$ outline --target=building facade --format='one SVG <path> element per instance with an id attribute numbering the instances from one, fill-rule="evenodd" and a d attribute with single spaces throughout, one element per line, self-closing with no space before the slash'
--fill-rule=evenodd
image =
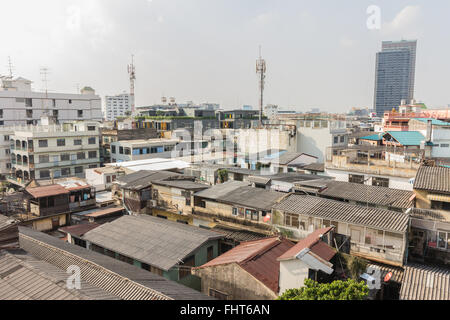
<path id="1" fill-rule="evenodd" d="M 132 98 L 130 94 L 124 93 L 119 95 L 111 96 L 105 96 L 105 102 L 104 106 L 102 110 L 104 119 L 108 121 L 113 121 L 118 117 L 125 116 L 131 113 Z"/>
<path id="2" fill-rule="evenodd" d="M 378 116 L 383 116 L 384 112 L 398 107 L 403 99 L 410 101 L 414 98 L 415 65 L 416 59 L 416 49 L 417 41 L 382 41 L 382 51 L 377 53 L 376 58 L 375 85 L 374 106 Z"/>

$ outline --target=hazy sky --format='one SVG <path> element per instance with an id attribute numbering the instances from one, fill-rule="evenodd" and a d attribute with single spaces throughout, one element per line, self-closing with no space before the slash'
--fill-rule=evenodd
<path id="1" fill-rule="evenodd" d="M 7 60 L 10 55 L 17 74 L 34 81 L 34 89 L 41 90 L 43 86 L 39 69 L 44 65 L 50 69 L 48 89 L 63 92 L 75 92 L 78 84 L 92 86 L 102 97 L 130 90 L 126 67 L 134 53 L 136 62 L 136 101 L 139 106 L 158 103 L 162 95 L 176 97 L 178 102 L 218 102 L 225 108 L 240 107 L 244 104 L 257 105 L 258 101 L 255 61 L 258 56 L 258 46 L 262 45 L 263 55 L 267 62 L 266 102 L 285 107 L 294 106 L 302 112 L 315 106 L 328 111 L 343 112 L 352 107 L 373 106 L 375 53 L 380 50 L 382 40 L 417 39 L 418 43 L 415 98 L 435 108 L 450 105 L 449 77 L 450 73 L 450 0 L 401 1 L 329 0 L 306 1 L 296 0 L 32 0 L 0 0 L 1 43 L 0 48 L 0 74 L 7 74 Z M 381 29 L 369 30 L 366 24 L 369 15 L 366 11 L 371 4 L 381 8 Z"/>

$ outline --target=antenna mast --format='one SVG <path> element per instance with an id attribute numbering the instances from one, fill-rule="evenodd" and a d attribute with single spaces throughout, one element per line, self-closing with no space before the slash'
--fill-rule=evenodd
<path id="1" fill-rule="evenodd" d="M 128 70 L 130 81 L 130 92 L 131 108 L 131 112 L 133 116 L 135 112 L 135 82 L 136 78 L 135 74 L 134 55 L 132 55 L 132 59 L 131 64 L 128 65 Z"/>
<path id="2" fill-rule="evenodd" d="M 259 126 L 262 127 L 262 123 L 263 105 L 263 95 L 265 80 L 266 67 L 266 63 L 264 59 L 262 59 L 261 52 L 261 45 L 259 48 L 260 55 L 256 62 L 256 72 L 258 75 L 260 83 L 259 82 L 260 98 L 260 103 L 259 122 Z"/>
<path id="3" fill-rule="evenodd" d="M 12 80 L 13 74 L 13 66 L 11 61 L 11 57 L 9 55 L 8 58 L 8 66 L 9 76 Z"/>
<path id="4" fill-rule="evenodd" d="M 40 72 L 40 73 L 42 77 L 42 81 L 45 87 L 44 89 L 45 91 L 45 102 L 43 107 L 44 111 L 43 113 L 49 115 L 48 112 L 47 108 L 48 104 L 48 79 L 49 69 L 46 67 L 41 67 Z"/>

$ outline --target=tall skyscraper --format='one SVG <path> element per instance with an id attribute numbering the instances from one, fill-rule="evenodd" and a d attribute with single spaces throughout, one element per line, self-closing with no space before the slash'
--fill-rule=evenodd
<path id="1" fill-rule="evenodd" d="M 405 99 L 409 103 L 414 97 L 415 68 L 416 58 L 416 52 L 417 40 L 411 41 L 401 40 L 403 41 L 382 41 L 382 51 L 377 53 L 376 58 L 376 65 L 374 103 L 374 107 L 378 116 L 383 116 L 383 113 L 401 105 L 401 100 Z"/>

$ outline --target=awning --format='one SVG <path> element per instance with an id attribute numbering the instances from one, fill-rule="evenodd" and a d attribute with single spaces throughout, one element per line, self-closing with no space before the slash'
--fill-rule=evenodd
<path id="1" fill-rule="evenodd" d="M 449 202 L 450 204 L 450 196 L 437 194 L 428 194 L 427 197 L 428 200 L 438 201 L 445 202 Z"/>

